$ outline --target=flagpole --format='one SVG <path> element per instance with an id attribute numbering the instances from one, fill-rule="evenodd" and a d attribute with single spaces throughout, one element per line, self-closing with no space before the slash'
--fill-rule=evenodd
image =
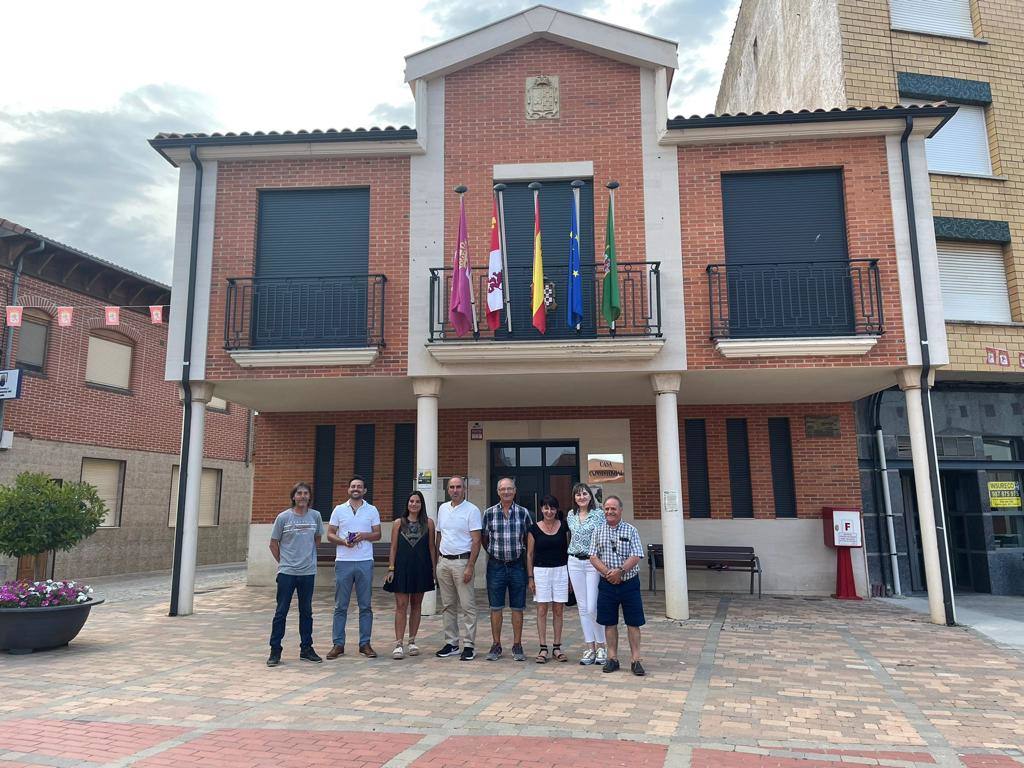
<path id="1" fill-rule="evenodd" d="M 611 220 L 614 222 L 615 203 L 615 190 L 621 185 L 616 181 L 609 181 L 606 185 L 609 191 L 610 211 Z M 616 321 L 612 320 L 610 323 L 610 334 L 614 337 L 616 333 Z"/>
<path id="2" fill-rule="evenodd" d="M 583 180 L 573 180 L 570 185 L 572 189 L 573 199 L 575 209 L 577 230 L 572 234 L 579 240 L 580 218 L 580 191 L 584 184 Z M 577 251 L 579 255 L 580 262 L 579 266 L 582 274 L 582 249 L 578 246 Z M 582 323 L 577 321 L 575 328 L 577 335 L 581 334 Z"/>
<path id="3" fill-rule="evenodd" d="M 506 185 L 502 183 L 494 184 L 493 189 L 497 199 L 499 239 L 499 248 L 501 253 L 502 269 L 502 281 L 503 299 L 507 332 L 512 333 L 511 298 L 508 283 L 507 249 L 504 218 L 503 195 Z"/>
<path id="4" fill-rule="evenodd" d="M 472 321 L 473 335 L 475 339 L 479 339 L 479 332 L 476 306 L 473 288 L 473 278 L 471 266 L 468 260 L 468 252 L 466 269 L 467 271 L 467 280 L 472 310 Z M 453 190 L 459 195 L 460 207 L 460 218 L 464 209 L 464 194 L 468 191 L 468 187 L 464 185 L 459 185 Z"/>

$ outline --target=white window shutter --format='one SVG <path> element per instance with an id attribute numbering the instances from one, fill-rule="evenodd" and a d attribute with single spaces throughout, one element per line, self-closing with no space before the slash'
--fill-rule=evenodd
<path id="1" fill-rule="evenodd" d="M 203 468 L 201 478 L 199 501 L 199 527 L 215 526 L 219 524 L 219 507 L 221 483 L 221 470 L 213 468 Z M 172 468 L 172 477 L 169 510 L 168 526 L 173 528 L 176 524 L 178 488 L 178 476 L 179 466 L 175 464 Z"/>
<path id="2" fill-rule="evenodd" d="M 83 458 L 82 464 L 81 481 L 95 487 L 99 496 L 107 508 L 107 515 L 102 524 L 106 527 L 117 527 L 119 523 L 122 489 L 123 491 L 123 461 L 89 458 Z"/>
<path id="3" fill-rule="evenodd" d="M 86 378 L 88 382 L 125 389 L 129 389 L 132 357 L 132 347 L 126 343 L 121 343 L 96 335 L 90 335 L 88 343 Z"/>
<path id="4" fill-rule="evenodd" d="M 1011 317 L 1006 276 L 1002 248 L 996 244 L 967 243 L 940 241 L 937 246 L 940 279 L 944 308 L 944 319 L 951 321 L 968 321 L 1011 322 Z"/>
<path id="5" fill-rule="evenodd" d="M 970 0 L 890 0 L 891 16 L 891 27 L 898 29 L 942 35 L 965 37 L 974 37 L 974 31 L 970 8 Z"/>
<path id="6" fill-rule="evenodd" d="M 959 173 L 991 175 L 992 170 L 984 106 L 957 104 L 958 111 L 939 131 L 934 137 L 926 140 L 927 163 L 929 172 Z M 906 106 L 930 104 L 928 101 L 903 99 L 901 103 Z"/>

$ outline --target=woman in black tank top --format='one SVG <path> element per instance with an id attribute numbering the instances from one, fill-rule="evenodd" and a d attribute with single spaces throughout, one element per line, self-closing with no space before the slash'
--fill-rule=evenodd
<path id="1" fill-rule="evenodd" d="M 549 495 L 541 500 L 541 518 L 529 528 L 527 544 L 527 570 L 529 578 L 528 584 L 537 604 L 537 622 L 540 648 L 536 658 L 537 663 L 546 663 L 549 652 L 546 643 L 546 628 L 548 609 L 550 605 L 553 620 L 553 641 L 551 654 L 557 661 L 567 661 L 567 657 L 561 648 L 564 606 L 568 599 L 569 584 L 567 563 L 570 534 L 567 526 L 562 517 L 557 499 Z"/>

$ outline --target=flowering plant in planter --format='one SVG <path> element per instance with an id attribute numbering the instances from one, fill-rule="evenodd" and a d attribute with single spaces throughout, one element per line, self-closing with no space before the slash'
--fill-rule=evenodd
<path id="1" fill-rule="evenodd" d="M 0 608 L 29 608 L 71 605 L 84 603 L 92 599 L 93 589 L 81 583 L 69 580 L 61 581 L 48 580 L 35 582 L 24 580 L 20 581 L 10 581 L 0 585 Z"/>

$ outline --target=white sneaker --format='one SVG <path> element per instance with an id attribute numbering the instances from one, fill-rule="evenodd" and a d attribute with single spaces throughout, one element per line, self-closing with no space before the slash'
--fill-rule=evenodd
<path id="1" fill-rule="evenodd" d="M 409 656 L 416 656 L 420 654 L 420 650 L 414 640 L 410 640 L 406 647 L 407 652 Z"/>
<path id="2" fill-rule="evenodd" d="M 595 652 L 593 648 L 587 647 L 581 658 L 579 662 L 580 665 L 593 665 L 595 662 Z"/>
<path id="3" fill-rule="evenodd" d="M 396 643 L 393 650 L 392 654 L 392 658 L 397 660 L 399 659 L 403 659 L 405 655 L 403 648 L 402 643 Z"/>
<path id="4" fill-rule="evenodd" d="M 606 647 L 602 646 L 597 649 L 595 660 L 595 663 L 603 666 L 607 659 L 607 652 Z"/>

